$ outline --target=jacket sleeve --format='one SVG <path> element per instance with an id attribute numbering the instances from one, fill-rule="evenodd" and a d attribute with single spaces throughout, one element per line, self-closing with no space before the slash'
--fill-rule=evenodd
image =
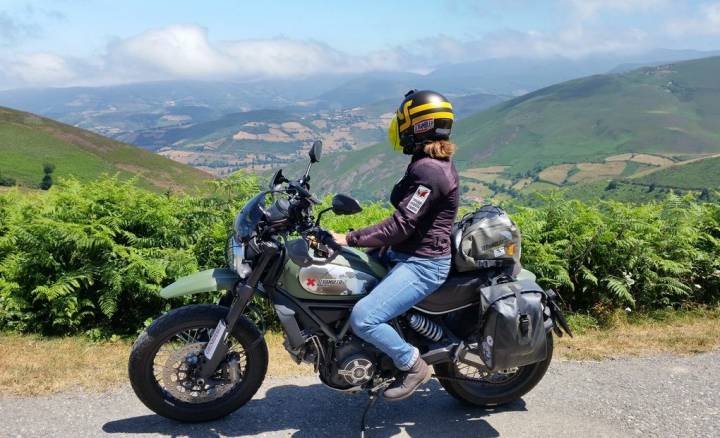
<path id="1" fill-rule="evenodd" d="M 390 246 L 401 243 L 410 237 L 414 232 L 419 221 L 428 213 L 434 201 L 440 195 L 434 188 L 432 170 L 422 166 L 411 170 L 406 177 L 411 179 L 407 190 L 394 213 L 389 217 L 379 223 L 347 234 L 347 241 L 349 246 L 374 247 Z"/>

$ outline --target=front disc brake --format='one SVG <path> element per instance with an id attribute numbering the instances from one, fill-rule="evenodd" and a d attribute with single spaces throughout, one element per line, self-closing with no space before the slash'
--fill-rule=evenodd
<path id="1" fill-rule="evenodd" d="M 210 379 L 206 381 L 195 377 L 194 372 L 200 357 L 203 353 L 206 343 L 202 342 L 198 342 L 185 345 L 171 354 L 167 359 L 163 368 L 163 386 L 168 393 L 178 400 L 190 403 L 202 403 L 222 397 L 237 381 L 237 377 L 230 372 L 231 381 Z M 228 375 L 228 364 L 224 363 L 215 375 Z M 237 366 L 237 361 L 230 362 Z"/>

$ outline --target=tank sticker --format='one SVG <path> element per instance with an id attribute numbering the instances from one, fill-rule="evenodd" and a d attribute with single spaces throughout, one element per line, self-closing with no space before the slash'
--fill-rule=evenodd
<path id="1" fill-rule="evenodd" d="M 377 284 L 378 280 L 373 276 L 364 272 L 347 267 L 335 265 L 318 265 L 299 269 L 298 279 L 302 287 L 307 291 L 315 294 L 326 295 L 359 295 L 368 293 Z"/>

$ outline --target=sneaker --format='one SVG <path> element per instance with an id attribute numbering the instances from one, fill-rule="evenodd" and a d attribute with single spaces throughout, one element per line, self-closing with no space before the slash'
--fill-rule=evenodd
<path id="1" fill-rule="evenodd" d="M 388 400 L 392 401 L 401 400 L 406 398 L 413 394 L 416 389 L 430 380 L 431 376 L 431 369 L 422 358 L 418 358 L 413 366 L 407 371 L 399 375 L 391 385 L 384 391 L 384 397 Z"/>

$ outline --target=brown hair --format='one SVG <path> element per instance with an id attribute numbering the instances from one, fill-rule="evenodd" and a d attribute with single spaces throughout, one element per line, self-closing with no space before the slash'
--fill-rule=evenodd
<path id="1" fill-rule="evenodd" d="M 452 157 L 456 150 L 456 145 L 450 141 L 444 140 L 438 140 L 427 144 L 424 147 L 424 152 L 431 157 L 437 159 L 448 159 Z"/>

